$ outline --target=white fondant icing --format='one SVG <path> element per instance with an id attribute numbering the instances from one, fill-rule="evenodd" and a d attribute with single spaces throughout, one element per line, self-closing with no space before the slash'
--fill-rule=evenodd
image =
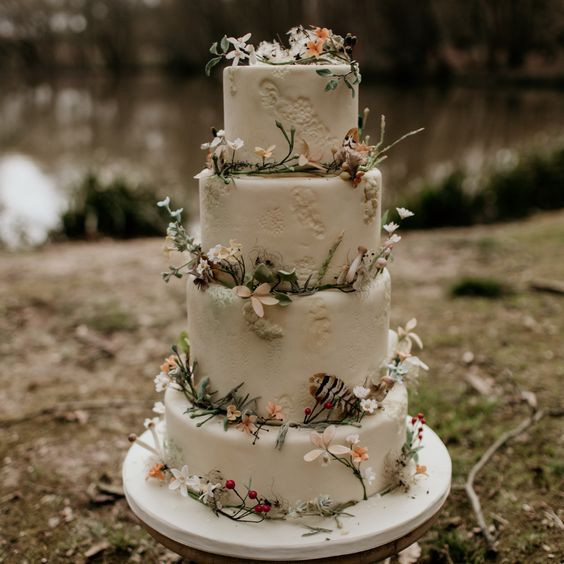
<path id="1" fill-rule="evenodd" d="M 254 151 L 255 146 L 268 147 L 275 144 L 274 159 L 281 159 L 286 155 L 288 146 L 274 122 L 280 121 L 288 132 L 293 125 L 296 129 L 296 149 L 299 153 L 302 140 L 306 141 L 314 157 L 323 163 L 333 161 L 332 148 L 339 146 L 348 131 L 357 125 L 358 109 L 357 85 L 354 98 L 351 91 L 341 82 L 335 90 L 328 92 L 324 90 L 328 79 L 318 75 L 316 71 L 322 68 L 330 69 L 336 74 L 346 74 L 351 68 L 346 65 L 295 65 L 284 68 L 268 65 L 227 67 L 224 71 L 224 121 L 227 139 L 243 138 L 245 146 L 237 152 L 238 159 L 251 162 L 261 161 Z"/>
<path id="2" fill-rule="evenodd" d="M 188 322 L 192 357 L 198 361 L 198 378 L 209 377 L 213 387 L 222 395 L 243 382 L 251 396 L 259 396 L 258 409 L 264 411 L 268 400 L 278 402 L 281 397 L 289 398 L 288 415 L 294 419 L 303 417 L 303 408 L 313 403 L 308 391 L 308 380 L 314 373 L 325 372 L 335 375 L 351 386 L 362 384 L 369 375 L 376 374 L 387 355 L 390 300 L 390 276 L 386 270 L 365 290 L 346 294 L 337 290 L 321 291 L 311 296 L 295 297 L 288 307 L 276 305 L 265 308 L 265 316 L 261 321 L 248 310 L 248 302 L 235 295 L 230 289 L 213 284 L 203 293 L 189 279 L 187 288 Z M 266 321 L 271 328 L 280 328 L 281 334 L 265 338 L 250 326 L 248 317 L 257 321 L 259 330 Z"/>
<path id="3" fill-rule="evenodd" d="M 227 244 L 231 238 L 241 242 L 244 256 L 252 259 L 264 249 L 275 256 L 284 268 L 299 268 L 301 277 L 307 278 L 306 268 L 310 268 L 310 273 L 319 269 L 331 247 L 344 230 L 343 239 L 334 256 L 326 281 L 331 281 L 345 262 L 354 260 L 359 246 L 377 250 L 380 242 L 380 228 L 381 174 L 377 169 L 367 173 L 358 187 L 354 188 L 351 182 L 336 176 L 279 176 L 275 177 L 253 176 L 236 177 L 228 185 L 215 176 L 207 175 L 200 179 L 200 204 L 202 247 L 206 251 L 217 244 Z"/>
<path id="4" fill-rule="evenodd" d="M 310 429 L 289 429 L 282 450 L 275 449 L 278 427 L 263 427 L 257 441 L 253 444 L 254 438 L 232 427 L 225 431 L 222 418 L 215 418 L 198 428 L 199 419 L 192 419 L 185 413 L 188 405 L 182 393 L 171 389 L 165 394 L 167 436 L 181 450 L 183 463 L 188 465 L 191 473 L 204 475 L 213 470 L 219 470 L 224 479 L 232 479 L 242 485 L 251 482 L 253 488 L 271 501 L 280 500 L 293 504 L 297 501 L 312 499 L 321 494 L 328 495 L 338 502 L 362 499 L 362 485 L 349 469 L 334 460 L 324 468 L 319 461 L 305 462 L 303 456 L 315 447 L 310 443 Z M 363 419 L 361 428 L 350 426 L 339 426 L 332 444 L 346 444 L 345 438 L 352 433 L 358 433 L 361 446 L 368 447 L 369 459 L 362 465 L 372 467 L 376 477 L 371 485 L 366 484 L 368 496 L 387 487 L 389 478 L 386 472 L 386 453 L 398 451 L 406 440 L 407 391 L 403 385 L 397 384 L 390 392 L 384 402 L 384 409 Z"/>

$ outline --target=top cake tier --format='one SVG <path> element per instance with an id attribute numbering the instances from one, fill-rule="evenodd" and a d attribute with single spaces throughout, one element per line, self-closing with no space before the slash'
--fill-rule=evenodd
<path id="1" fill-rule="evenodd" d="M 287 152 L 287 145 L 275 123 L 279 120 L 288 132 L 292 126 L 296 131 L 296 151 L 302 152 L 306 143 L 311 158 L 319 162 L 331 162 L 333 158 L 332 150 L 338 148 L 349 130 L 357 126 L 358 114 L 358 85 L 352 85 L 355 94 L 340 80 L 334 90 L 326 91 L 327 79 L 316 71 L 327 69 L 334 75 L 344 75 L 351 70 L 349 65 L 281 65 L 260 64 L 251 66 L 234 66 L 225 68 L 223 77 L 224 109 L 224 125 L 226 137 L 230 139 L 240 138 L 246 143 L 238 153 L 238 159 L 250 162 L 261 162 L 255 151 L 255 147 L 268 148 L 275 144 L 273 155 L 274 159 L 283 158 Z"/>

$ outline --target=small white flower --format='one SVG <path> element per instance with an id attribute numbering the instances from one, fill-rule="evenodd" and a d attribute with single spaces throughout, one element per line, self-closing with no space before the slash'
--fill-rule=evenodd
<path id="1" fill-rule="evenodd" d="M 391 234 L 392 233 L 399 228 L 399 224 L 392 222 L 389 223 L 383 226 L 383 229 L 387 232 Z"/>
<path id="2" fill-rule="evenodd" d="M 155 387 L 156 392 L 162 392 L 166 390 L 171 384 L 172 380 L 169 375 L 164 372 L 160 372 L 154 379 Z"/>
<path id="3" fill-rule="evenodd" d="M 376 477 L 375 472 L 374 472 L 372 467 L 367 467 L 362 470 L 362 479 L 366 481 L 368 485 L 370 485 L 375 481 Z"/>
<path id="4" fill-rule="evenodd" d="M 235 49 L 243 50 L 247 50 L 248 49 L 247 45 L 246 45 L 252 34 L 250 33 L 245 34 L 245 35 L 238 38 L 231 37 L 227 38 L 227 41 L 233 45 Z"/>
<path id="5" fill-rule="evenodd" d="M 207 255 L 209 261 L 215 264 L 219 263 L 220 261 L 225 259 L 229 257 L 229 250 L 221 244 L 219 244 L 208 250 Z"/>
<path id="6" fill-rule="evenodd" d="M 398 207 L 400 208 L 396 208 L 401 220 L 411 217 L 415 215 L 414 213 L 407 209 L 402 207 Z"/>
<path id="7" fill-rule="evenodd" d="M 225 55 L 226 59 L 233 59 L 232 66 L 236 66 L 238 65 L 240 60 L 245 60 L 248 56 L 248 55 L 242 51 L 238 49 L 231 50 L 226 56 Z"/>
<path id="8" fill-rule="evenodd" d="M 244 146 L 244 142 L 241 138 L 237 138 L 233 141 L 231 141 L 227 140 L 227 144 L 231 149 L 235 151 L 240 149 Z"/>
<path id="9" fill-rule="evenodd" d="M 180 219 L 181 215 L 183 211 L 183 208 L 180 208 L 176 210 L 170 212 L 170 215 L 176 219 Z"/>
<path id="10" fill-rule="evenodd" d="M 247 52 L 249 56 L 249 65 L 256 65 L 258 62 L 257 57 L 254 46 L 250 44 L 247 48 Z"/>
<path id="11" fill-rule="evenodd" d="M 348 435 L 345 440 L 346 440 L 346 442 L 352 445 L 358 444 L 360 440 L 359 435 L 355 433 Z"/>
<path id="12" fill-rule="evenodd" d="M 160 420 L 158 417 L 155 417 L 151 418 L 146 418 L 144 421 L 144 427 L 148 429 L 149 429 L 150 426 L 156 426 L 159 422 L 160 424 Z"/>
<path id="13" fill-rule="evenodd" d="M 416 367 L 421 368 L 426 371 L 430 370 L 429 369 L 429 366 L 424 363 L 419 357 L 415 356 L 409 356 L 405 361 L 406 364 L 409 364 Z"/>
<path id="14" fill-rule="evenodd" d="M 202 486 L 201 489 L 202 493 L 199 498 L 204 504 L 208 504 L 209 502 L 213 500 L 215 494 L 214 491 L 222 485 L 218 483 L 214 484 L 209 483 Z"/>
<path id="15" fill-rule="evenodd" d="M 390 247 L 397 243 L 401 242 L 401 236 L 398 235 L 394 233 L 384 242 L 384 246 L 386 247 Z"/>
<path id="16" fill-rule="evenodd" d="M 170 202 L 170 198 L 171 197 L 167 196 L 161 201 L 157 202 L 157 206 L 160 207 L 165 207 L 169 206 Z"/>
<path id="17" fill-rule="evenodd" d="M 354 387 L 353 388 L 353 394 L 359 399 L 363 399 L 367 397 L 370 392 L 370 389 L 363 386 L 356 386 Z"/>
<path id="18" fill-rule="evenodd" d="M 160 401 L 157 402 L 156 401 L 153 407 L 153 412 L 158 414 L 161 415 L 165 413 L 165 408 L 164 404 Z"/>
<path id="19" fill-rule="evenodd" d="M 361 400 L 361 409 L 365 412 L 372 414 L 373 414 L 376 409 L 378 409 L 378 402 L 374 399 L 365 399 Z"/>
<path id="20" fill-rule="evenodd" d="M 181 495 L 184 497 L 188 497 L 188 488 L 197 492 L 200 492 L 200 478 L 197 476 L 190 476 L 188 466 L 184 465 L 181 470 L 175 469 L 170 469 L 173 477 L 169 484 L 169 489 L 174 490 L 179 489 Z"/>

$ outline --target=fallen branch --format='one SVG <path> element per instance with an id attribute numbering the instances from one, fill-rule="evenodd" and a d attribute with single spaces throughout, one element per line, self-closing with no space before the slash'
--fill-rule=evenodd
<path id="1" fill-rule="evenodd" d="M 494 536 L 490 532 L 486 523 L 481 506 L 480 500 L 474 489 L 474 482 L 478 473 L 504 444 L 516 437 L 537 423 L 546 416 L 557 417 L 564 415 L 564 409 L 554 410 L 538 410 L 533 407 L 531 415 L 516 427 L 502 434 L 484 453 L 478 462 L 473 466 L 468 475 L 464 488 L 470 501 L 477 520 L 478 524 L 490 550 L 496 552 L 496 545 Z"/>
<path id="2" fill-rule="evenodd" d="M 530 283 L 530 288 L 535 291 L 552 293 L 560 295 L 564 295 L 564 282 L 559 280 L 532 280 Z"/>
<path id="3" fill-rule="evenodd" d="M 26 414 L 0 419 L 0 427 L 4 427 L 21 423 L 43 416 L 55 416 L 63 414 L 70 411 L 90 411 L 131 406 L 146 406 L 152 403 L 145 400 L 131 400 L 118 399 L 112 400 L 66 402 L 42 408 Z"/>

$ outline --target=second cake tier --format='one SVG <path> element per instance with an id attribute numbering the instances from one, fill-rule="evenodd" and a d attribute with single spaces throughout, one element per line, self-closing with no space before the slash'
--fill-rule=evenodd
<path id="1" fill-rule="evenodd" d="M 297 297 L 286 308 L 279 305 L 267 307 L 265 317 L 261 319 L 254 314 L 248 300 L 243 300 L 228 288 L 213 283 L 204 293 L 189 281 L 187 293 L 188 321 L 192 358 L 198 362 L 197 379 L 209 378 L 211 388 L 222 395 L 240 384 L 244 384 L 243 391 L 258 399 L 258 411 L 263 413 L 269 400 L 281 406 L 289 420 L 302 420 L 305 407 L 312 405 L 313 399 L 309 391 L 309 378 L 318 372 L 337 376 L 350 387 L 361 385 L 371 378 L 376 379 L 387 354 L 391 287 L 389 274 L 384 270 L 369 287 L 361 291 L 346 293 L 337 290 L 321 291 L 313 295 Z"/>

